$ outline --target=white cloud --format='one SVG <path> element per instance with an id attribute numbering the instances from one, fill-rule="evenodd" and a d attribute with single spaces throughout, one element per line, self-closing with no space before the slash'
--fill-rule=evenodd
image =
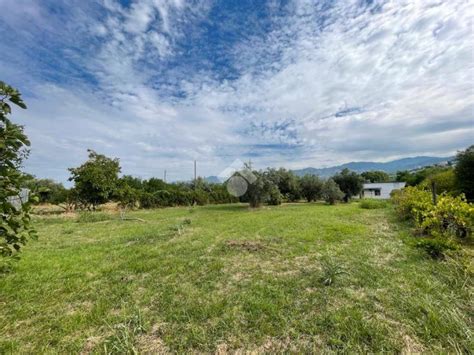
<path id="1" fill-rule="evenodd" d="M 472 30 L 473 4 L 468 0 L 434 1 L 389 1 L 363 9 L 360 1 L 313 2 L 300 0 L 292 2 L 282 10 L 276 1 L 269 1 L 270 31 L 239 39 L 213 57 L 225 54 L 238 74 L 236 79 L 221 80 L 211 69 L 188 64 L 175 67 L 168 65 L 183 49 L 178 45 L 193 39 L 184 37 L 185 30 L 193 29 L 198 33 L 212 6 L 210 2 L 193 3 L 161 0 L 135 1 L 128 9 L 111 0 L 103 0 L 108 10 L 106 16 L 86 18 L 90 8 L 71 10 L 71 16 L 82 21 L 77 37 L 84 36 L 84 30 L 99 40 L 90 55 L 73 59 L 99 81 L 92 92 L 88 85 L 46 84 L 39 79 L 30 85 L 35 95 L 28 98 L 30 109 L 22 117 L 33 142 L 33 153 L 28 166 L 38 175 L 65 178 L 65 168 L 80 163 L 89 147 L 121 158 L 125 173 L 144 176 L 160 176 L 165 167 L 175 179 L 189 178 L 192 173 L 192 160 L 198 159 L 200 170 L 206 175 L 216 174 L 237 158 L 244 160 L 251 155 L 257 166 L 280 165 L 291 167 L 320 166 L 354 160 L 382 160 L 409 155 L 428 154 L 449 154 L 471 143 L 474 132 L 473 53 Z M 33 1 L 28 15 L 36 18 L 37 28 L 42 28 L 45 10 Z M 0 62 L 0 66 L 13 76 L 18 75 L 18 66 Z M 58 37 L 61 42 L 74 31 L 72 27 Z M 169 96 L 171 90 L 181 90 L 183 96 Z M 19 15 L 8 19 L 13 24 Z"/>

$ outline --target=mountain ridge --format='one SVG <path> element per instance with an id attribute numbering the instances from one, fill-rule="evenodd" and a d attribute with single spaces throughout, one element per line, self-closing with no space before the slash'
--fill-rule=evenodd
<path id="1" fill-rule="evenodd" d="M 398 159 L 386 162 L 372 162 L 368 161 L 352 162 L 330 167 L 322 168 L 314 168 L 310 167 L 301 169 L 293 169 L 292 171 L 297 175 L 302 176 L 308 174 L 318 175 L 322 177 L 328 177 L 338 173 L 345 168 L 360 173 L 365 171 L 378 170 L 390 173 L 394 173 L 401 170 L 413 170 L 432 165 L 449 162 L 455 158 L 453 157 L 442 157 L 420 156 L 412 157 Z"/>
<path id="2" fill-rule="evenodd" d="M 368 161 L 350 162 L 330 167 L 320 168 L 309 167 L 300 169 L 291 169 L 297 176 L 303 176 L 307 174 L 316 175 L 325 178 L 332 176 L 336 174 L 345 168 L 360 173 L 373 170 L 380 170 L 389 173 L 394 173 L 401 170 L 413 170 L 436 164 L 445 163 L 453 160 L 454 156 L 446 157 L 417 156 L 413 157 L 410 157 L 398 159 L 386 162 L 372 162 Z M 211 183 L 222 182 L 217 176 L 210 176 L 204 179 Z"/>

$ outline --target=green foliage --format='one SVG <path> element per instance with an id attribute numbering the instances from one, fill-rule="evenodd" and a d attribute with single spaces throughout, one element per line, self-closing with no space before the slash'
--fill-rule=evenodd
<path id="1" fill-rule="evenodd" d="M 439 238 L 424 238 L 417 241 L 415 245 L 417 249 L 418 248 L 423 250 L 430 256 L 435 259 L 444 259 L 447 251 L 452 251 L 457 249 L 457 246 L 450 240 Z"/>
<path id="2" fill-rule="evenodd" d="M 276 192 L 278 189 L 276 185 L 268 178 L 266 172 L 256 171 L 252 171 L 253 176 L 255 176 L 255 181 L 248 184 L 247 190 L 243 197 L 243 201 L 248 201 L 251 208 L 256 208 L 260 207 L 263 203 L 272 201 L 277 204 L 279 199 L 281 203 L 281 199 Z"/>
<path id="3" fill-rule="evenodd" d="M 472 233 L 474 222 L 474 205 L 467 203 L 463 195 L 455 197 L 447 195 L 441 195 L 438 199 L 437 204 L 430 210 L 425 212 L 421 226 L 425 232 L 426 232 L 437 237 L 455 237 L 464 238 L 469 237 Z"/>
<path id="4" fill-rule="evenodd" d="M 281 205 L 283 198 L 282 193 L 281 195 L 280 191 L 276 185 L 274 185 L 270 187 L 268 199 L 267 198 L 267 203 L 270 205 Z"/>
<path id="5" fill-rule="evenodd" d="M 387 202 L 385 201 L 370 199 L 364 199 L 360 201 L 359 206 L 364 209 L 377 209 L 384 208 L 387 206 Z"/>
<path id="6" fill-rule="evenodd" d="M 404 188 L 403 190 L 396 190 L 392 192 L 392 199 L 395 205 L 395 209 L 399 217 L 404 220 L 408 220 L 411 219 L 420 225 L 422 223 L 425 213 L 429 211 L 433 208 L 432 197 L 429 191 L 414 187 L 409 186 Z"/>
<path id="7" fill-rule="evenodd" d="M 29 189 L 38 197 L 38 203 L 49 203 L 58 205 L 58 204 L 66 202 L 67 196 L 67 189 L 60 183 L 58 183 L 51 179 L 37 179 L 33 176 L 29 175 L 25 175 L 25 181 L 23 184 L 23 186 Z"/>
<path id="8" fill-rule="evenodd" d="M 419 185 L 428 178 L 436 175 L 439 173 L 452 169 L 449 167 L 433 166 L 429 166 L 415 171 L 398 171 L 396 175 L 396 181 L 401 182 L 406 182 L 407 186 L 415 186 Z"/>
<path id="9" fill-rule="evenodd" d="M 334 180 L 330 179 L 329 179 L 324 183 L 323 187 L 322 194 L 324 200 L 328 203 L 332 205 L 334 205 L 337 201 L 341 201 L 344 197 L 344 194 L 340 189 L 338 185 Z"/>
<path id="10" fill-rule="evenodd" d="M 390 181 L 390 177 L 386 172 L 382 171 L 368 171 L 361 173 L 361 177 L 367 182 L 373 183 L 388 182 Z"/>
<path id="11" fill-rule="evenodd" d="M 402 190 L 398 191 L 392 195 L 392 199 L 395 205 L 395 210 L 402 219 L 409 219 L 413 220 L 415 224 L 423 233 L 442 238 L 458 237 L 462 238 L 469 237 L 472 232 L 474 221 L 474 208 L 472 204 L 467 203 L 463 195 L 455 197 L 445 194 L 439 195 L 436 206 L 432 202 L 430 192 L 416 187 L 407 187 Z"/>
<path id="12" fill-rule="evenodd" d="M 30 201 L 22 201 L 21 206 L 15 206 L 14 200 L 19 200 L 20 191 L 24 181 L 24 176 L 19 169 L 23 160 L 27 157 L 28 153 L 27 147 L 31 144 L 23 131 L 23 127 L 12 123 L 8 117 L 11 112 L 11 104 L 14 104 L 26 110 L 26 106 L 22 100 L 19 92 L 0 80 L 0 198 L 0 256 L 11 256 L 17 253 L 27 240 L 35 237 L 35 233 L 30 224 Z"/>
<path id="13" fill-rule="evenodd" d="M 363 186 L 363 180 L 360 175 L 355 172 L 353 172 L 346 168 L 344 169 L 338 174 L 333 177 L 333 179 L 338 185 L 341 191 L 345 194 L 344 199 L 346 202 L 353 196 L 359 195 L 362 190 Z"/>
<path id="14" fill-rule="evenodd" d="M 455 174 L 453 169 L 450 168 L 443 171 L 437 171 L 432 174 L 426 178 L 421 184 L 420 182 L 420 187 L 424 189 L 432 189 L 432 183 L 435 183 L 436 192 L 437 194 L 446 193 L 456 193 L 458 189 Z"/>
<path id="15" fill-rule="evenodd" d="M 321 259 L 322 276 L 320 280 L 323 285 L 328 286 L 332 285 L 340 275 L 348 274 L 344 266 L 340 264 L 340 262 L 328 257 Z"/>
<path id="16" fill-rule="evenodd" d="M 290 201 L 298 201 L 301 197 L 300 182 L 298 177 L 291 171 L 284 169 L 285 168 L 275 169 L 270 168 L 265 171 L 266 176 L 279 190 L 285 200 Z"/>
<path id="17" fill-rule="evenodd" d="M 137 206 L 140 196 L 140 192 L 136 189 L 129 185 L 127 181 L 123 179 L 120 179 L 117 186 L 116 190 L 114 192 L 115 198 L 119 203 L 120 207 L 125 208 L 129 208 L 133 209 Z"/>
<path id="18" fill-rule="evenodd" d="M 71 176 L 69 180 L 75 183 L 74 188 L 80 203 L 86 208 L 91 208 L 95 209 L 97 205 L 107 202 L 111 199 L 116 191 L 118 180 L 118 175 L 120 171 L 119 159 L 111 159 L 92 150 L 88 150 L 89 154 L 89 159 L 83 164 L 76 168 L 70 168 Z"/>
<path id="19" fill-rule="evenodd" d="M 322 180 L 317 176 L 308 174 L 304 176 L 300 179 L 301 191 L 302 196 L 309 202 L 318 200 L 318 199 L 322 198 L 323 188 L 324 184 Z"/>
<path id="20" fill-rule="evenodd" d="M 457 152 L 456 160 L 455 173 L 457 185 L 461 192 L 464 193 L 468 201 L 474 201 L 474 145 L 472 145 L 464 151 Z"/>

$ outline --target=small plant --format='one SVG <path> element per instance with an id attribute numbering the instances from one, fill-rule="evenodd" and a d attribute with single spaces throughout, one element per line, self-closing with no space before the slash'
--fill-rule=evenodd
<path id="1" fill-rule="evenodd" d="M 189 218 L 185 218 L 182 223 L 184 225 L 190 225 L 192 222 L 193 221 Z"/>
<path id="2" fill-rule="evenodd" d="M 444 259 L 446 251 L 452 251 L 457 249 L 455 244 L 449 240 L 438 238 L 434 238 L 432 239 L 423 239 L 419 241 L 415 244 L 416 247 L 423 250 L 430 256 L 435 259 Z"/>
<path id="3" fill-rule="evenodd" d="M 137 336 L 146 332 L 146 328 L 140 311 L 138 308 L 135 314 L 125 322 L 112 326 L 108 327 L 113 331 L 113 335 L 106 340 L 103 347 L 106 354 L 139 354 L 135 344 Z"/>
<path id="4" fill-rule="evenodd" d="M 387 202 L 385 201 L 369 199 L 365 199 L 360 202 L 359 206 L 364 209 L 379 209 L 384 208 L 387 206 Z"/>
<path id="5" fill-rule="evenodd" d="M 329 258 L 325 258 L 321 260 L 322 275 L 320 279 L 321 283 L 326 286 L 330 286 L 336 281 L 337 277 L 344 274 L 349 274 L 342 265 L 336 261 Z"/>

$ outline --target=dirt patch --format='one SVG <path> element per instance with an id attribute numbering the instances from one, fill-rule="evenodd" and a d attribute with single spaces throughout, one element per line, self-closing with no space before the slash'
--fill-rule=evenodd
<path id="1" fill-rule="evenodd" d="M 161 324 L 157 324 L 152 327 L 150 334 L 144 334 L 139 336 L 137 340 L 137 347 L 140 353 L 147 354 L 166 354 L 170 353 L 169 349 L 164 343 L 160 336 L 161 334 Z"/>
<path id="2" fill-rule="evenodd" d="M 258 241 L 244 240 L 227 240 L 225 243 L 226 248 L 234 250 L 242 250 L 252 252 L 257 252 L 266 249 L 265 245 Z"/>
<path id="3" fill-rule="evenodd" d="M 102 337 L 96 336 L 90 336 L 92 337 L 88 337 L 84 346 L 81 352 L 80 353 L 81 355 L 90 354 L 94 351 L 95 347 L 102 341 Z"/>

